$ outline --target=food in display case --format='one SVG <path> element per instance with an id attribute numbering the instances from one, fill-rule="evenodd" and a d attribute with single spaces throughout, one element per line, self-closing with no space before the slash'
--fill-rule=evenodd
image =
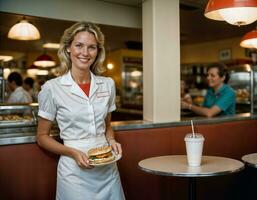
<path id="1" fill-rule="evenodd" d="M 37 114 L 38 105 L 36 104 L 29 104 L 27 105 L 0 105 L 0 125 L 2 126 L 13 124 L 17 126 L 24 124 L 24 123 L 29 124 L 35 124 L 37 123 L 36 112 Z"/>
<path id="2" fill-rule="evenodd" d="M 33 119 L 32 116 L 28 115 L 23 115 L 25 116 L 14 114 L 15 115 L 10 115 L 11 114 L 7 115 L 0 115 L 0 121 L 3 121 L 1 122 L 5 121 L 9 122 L 10 121 L 14 122 L 17 121 L 23 121 L 23 120 L 27 121 L 31 121 Z"/>
<path id="3" fill-rule="evenodd" d="M 38 104 L 36 103 L 30 103 L 32 104 L 22 105 L 6 105 L 8 104 L 2 105 L 0 103 L 0 145 L 17 144 L 26 142 L 27 143 L 34 142 L 37 130 L 37 122 Z M 52 127 L 51 129 L 50 136 L 54 136 L 55 137 L 59 135 L 59 130 L 58 126 L 56 122 L 54 122 Z M 18 135 L 19 139 L 15 139 Z M 33 136 L 32 138 L 30 137 Z"/>
<path id="4" fill-rule="evenodd" d="M 237 103 L 248 103 L 250 100 L 250 94 L 248 90 L 246 89 L 237 89 L 236 92 L 236 99 Z"/>
<path id="5" fill-rule="evenodd" d="M 122 71 L 123 77 L 121 97 L 121 101 L 122 107 L 127 108 L 129 108 L 142 109 L 143 103 L 143 73 L 142 62 L 142 58 L 136 58 L 124 57 L 123 64 L 123 73 Z"/>

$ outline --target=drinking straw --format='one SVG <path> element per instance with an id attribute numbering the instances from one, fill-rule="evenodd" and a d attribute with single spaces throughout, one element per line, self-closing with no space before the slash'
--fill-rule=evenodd
<path id="1" fill-rule="evenodd" d="M 193 138 L 195 138 L 195 134 L 194 129 L 193 120 L 191 120 L 191 129 L 192 127 Z"/>

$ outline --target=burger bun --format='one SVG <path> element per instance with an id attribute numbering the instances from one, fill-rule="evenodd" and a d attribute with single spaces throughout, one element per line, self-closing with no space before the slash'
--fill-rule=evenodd
<path id="1" fill-rule="evenodd" d="M 107 164 L 112 161 L 115 160 L 115 157 L 112 151 L 112 147 L 110 146 L 101 146 L 103 147 L 98 147 L 90 149 L 87 153 L 89 161 L 91 165 L 98 165 L 106 163 Z"/>
<path id="2" fill-rule="evenodd" d="M 89 157 L 89 160 L 90 164 L 95 165 L 93 164 L 98 164 L 107 163 L 114 160 L 115 158 L 115 157 L 113 154 L 112 156 L 105 158 L 101 158 L 97 159 L 99 158 L 94 159 L 90 159 Z"/>

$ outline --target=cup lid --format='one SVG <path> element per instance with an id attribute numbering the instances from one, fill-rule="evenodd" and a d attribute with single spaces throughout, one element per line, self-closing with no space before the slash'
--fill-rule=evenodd
<path id="1" fill-rule="evenodd" d="M 194 139 L 200 141 L 204 140 L 204 138 L 202 134 L 198 133 L 195 134 L 196 137 L 193 138 L 193 134 L 191 133 L 190 133 L 186 135 L 184 139 L 186 142 L 186 140 L 190 140 Z"/>

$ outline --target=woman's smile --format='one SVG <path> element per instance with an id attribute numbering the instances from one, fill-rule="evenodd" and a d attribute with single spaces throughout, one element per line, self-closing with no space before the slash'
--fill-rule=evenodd
<path id="1" fill-rule="evenodd" d="M 91 65 L 93 64 L 96 58 L 98 53 L 97 42 L 95 36 L 91 33 L 84 31 L 85 32 L 80 32 L 76 34 L 73 41 L 68 49 L 72 63 L 72 69 L 75 70 L 85 70 L 85 69 L 89 70 Z"/>

